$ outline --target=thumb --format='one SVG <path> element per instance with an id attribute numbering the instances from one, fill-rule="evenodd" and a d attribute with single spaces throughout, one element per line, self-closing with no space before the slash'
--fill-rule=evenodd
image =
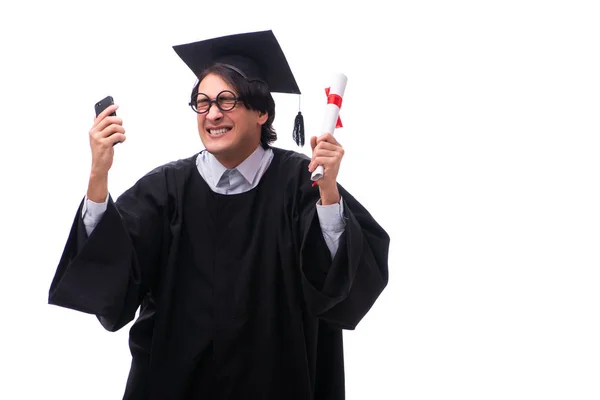
<path id="1" fill-rule="evenodd" d="M 312 151 L 313 149 L 313 152 L 315 148 L 317 143 L 317 138 L 316 136 L 312 136 L 310 142 Z"/>

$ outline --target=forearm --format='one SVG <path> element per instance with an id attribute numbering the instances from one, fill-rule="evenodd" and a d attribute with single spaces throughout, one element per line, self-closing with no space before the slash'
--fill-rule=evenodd
<path id="1" fill-rule="evenodd" d="M 330 187 L 325 187 L 319 186 L 320 196 L 321 200 L 321 204 L 324 206 L 336 204 L 340 202 L 340 196 L 337 184 L 335 184 Z"/>
<path id="2" fill-rule="evenodd" d="M 92 201 L 96 203 L 104 203 L 108 195 L 108 173 L 97 173 L 91 172 L 90 176 L 87 193 L 87 198 Z"/>

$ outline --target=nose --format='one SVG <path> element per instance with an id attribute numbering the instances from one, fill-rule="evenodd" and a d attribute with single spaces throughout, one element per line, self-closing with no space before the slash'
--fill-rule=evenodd
<path id="1" fill-rule="evenodd" d="M 209 109 L 209 110 L 206 115 L 206 118 L 211 121 L 216 121 L 222 118 L 223 116 L 223 112 L 213 103 Z"/>

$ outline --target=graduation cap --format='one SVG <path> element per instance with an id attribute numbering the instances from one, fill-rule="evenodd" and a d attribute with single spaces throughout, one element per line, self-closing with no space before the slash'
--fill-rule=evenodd
<path id="1" fill-rule="evenodd" d="M 266 84 L 271 92 L 295 94 L 301 95 L 300 90 L 282 50 L 272 30 L 238 34 L 214 38 L 182 45 L 172 46 L 175 51 L 194 73 L 197 77 L 207 68 L 214 64 L 219 63 L 237 72 L 249 82 L 260 81 Z M 304 145 L 304 126 L 302 114 L 299 110 L 294 123 L 294 140 L 299 145 Z"/>

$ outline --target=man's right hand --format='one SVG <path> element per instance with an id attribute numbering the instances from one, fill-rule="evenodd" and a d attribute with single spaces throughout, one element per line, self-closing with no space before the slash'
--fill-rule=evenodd
<path id="1" fill-rule="evenodd" d="M 113 161 L 114 151 L 113 146 L 118 142 L 124 142 L 126 138 L 124 129 L 122 119 L 118 117 L 109 115 L 117 110 L 118 105 L 111 105 L 96 117 L 93 125 L 89 133 L 90 139 L 90 145 L 92 153 L 92 174 L 99 175 L 107 174 L 112 165 Z"/>
<path id="2" fill-rule="evenodd" d="M 112 166 L 114 155 L 114 150 L 113 146 L 118 142 L 124 142 L 126 138 L 122 119 L 118 117 L 109 115 L 117 110 L 118 105 L 111 105 L 96 117 L 93 125 L 89 133 L 91 152 L 92 150 L 92 165 L 87 195 L 89 200 L 100 203 L 104 202 L 108 194 L 108 172 Z"/>

